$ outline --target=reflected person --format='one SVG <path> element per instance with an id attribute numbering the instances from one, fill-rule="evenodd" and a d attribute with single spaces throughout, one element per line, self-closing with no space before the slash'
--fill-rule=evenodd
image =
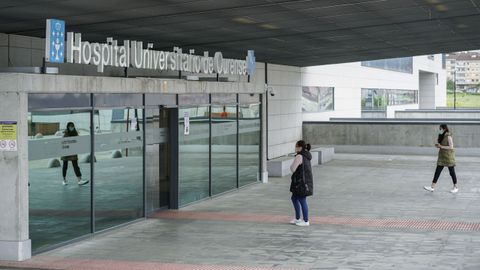
<path id="1" fill-rule="evenodd" d="M 67 156 L 60 157 L 63 162 L 62 172 L 63 178 L 63 185 L 67 185 L 68 184 L 66 178 L 67 171 L 68 167 L 68 162 L 71 161 L 72 163 L 77 180 L 78 185 L 84 185 L 88 183 L 90 181 L 86 180 L 82 180 L 82 176 L 78 163 L 78 155 L 71 155 Z M 73 122 L 69 122 L 64 133 L 63 137 L 73 137 L 78 136 L 78 133 Z"/>
<path id="2" fill-rule="evenodd" d="M 454 193 L 458 193 L 457 180 L 455 169 L 456 162 L 455 159 L 455 152 L 454 148 L 452 135 L 447 125 L 442 123 L 439 128 L 439 133 L 436 145 L 434 146 L 439 149 L 438 156 L 437 165 L 433 180 L 431 186 L 425 186 L 424 188 L 425 190 L 433 192 L 436 184 L 444 167 L 448 167 L 453 184 L 453 189 L 449 192 Z"/>

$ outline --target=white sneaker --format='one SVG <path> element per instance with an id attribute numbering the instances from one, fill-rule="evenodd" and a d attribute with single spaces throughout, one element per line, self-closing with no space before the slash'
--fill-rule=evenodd
<path id="1" fill-rule="evenodd" d="M 430 186 L 424 186 L 424 189 L 428 191 L 433 192 L 434 190 L 435 189 Z"/>
<path id="2" fill-rule="evenodd" d="M 68 185 L 68 184 L 66 180 L 63 180 L 62 183 L 64 186 Z"/>
<path id="3" fill-rule="evenodd" d="M 86 184 L 90 182 L 87 180 L 80 180 L 79 182 L 78 180 L 78 185 L 81 186 L 85 185 Z"/>
<path id="4" fill-rule="evenodd" d="M 456 193 L 459 191 L 458 188 L 454 187 L 450 192 L 455 194 Z"/>
<path id="5" fill-rule="evenodd" d="M 297 225 L 295 224 L 299 223 L 303 221 L 300 219 L 294 219 L 290 221 L 290 224 Z"/>
<path id="6" fill-rule="evenodd" d="M 306 222 L 302 220 L 302 221 L 299 222 L 294 225 L 301 226 L 309 226 L 310 225 L 309 221 L 306 221 Z"/>

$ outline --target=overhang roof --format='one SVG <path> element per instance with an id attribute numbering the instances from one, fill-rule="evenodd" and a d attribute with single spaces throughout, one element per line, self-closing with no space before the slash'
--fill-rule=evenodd
<path id="1" fill-rule="evenodd" d="M 244 58 L 247 49 L 255 50 L 258 61 L 299 66 L 306 66 L 438 53 L 476 49 L 480 49 L 480 0 L 79 0 L 1 0 L 0 5 L 0 32 L 45 37 L 45 18 L 56 18 L 66 20 L 67 31 L 81 32 L 84 40 L 105 41 L 106 37 L 153 42 L 157 49 L 171 49 L 174 45 L 186 49 L 194 48 L 199 55 L 203 50 L 223 52 L 225 57 Z"/>

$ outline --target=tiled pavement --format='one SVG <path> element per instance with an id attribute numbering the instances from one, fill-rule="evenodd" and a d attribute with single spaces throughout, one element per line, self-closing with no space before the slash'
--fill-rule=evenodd
<path id="1" fill-rule="evenodd" d="M 154 218 L 103 234 L 35 257 L 31 260 L 21 263 L 0 263 L 6 267 L 62 269 L 269 269 L 303 268 L 316 269 L 480 269 L 480 165 L 480 159 L 459 157 L 457 170 L 460 189 L 458 194 L 449 194 L 451 183 L 446 170 L 439 182 L 438 189 L 433 193 L 425 192 L 422 187 L 430 182 L 435 165 L 435 157 L 352 155 L 337 155 L 334 161 L 315 169 L 315 195 L 309 199 L 312 225 L 306 229 L 286 224 L 292 213 L 289 199 L 288 178 L 271 178 L 269 183 L 250 186 L 242 190 L 187 207 L 177 212 L 164 212 L 157 214 Z"/>

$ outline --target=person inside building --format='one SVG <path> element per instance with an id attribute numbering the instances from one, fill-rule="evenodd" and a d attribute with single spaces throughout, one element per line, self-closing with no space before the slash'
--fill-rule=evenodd
<path id="1" fill-rule="evenodd" d="M 61 157 L 61 158 L 63 162 L 62 170 L 63 180 L 63 185 L 67 185 L 68 183 L 66 178 L 68 166 L 68 162 L 71 161 L 73 166 L 74 171 L 77 178 L 77 183 L 81 186 L 86 184 L 90 181 L 86 180 L 82 180 L 82 176 L 78 163 L 78 155 L 68 155 L 70 156 L 65 156 Z M 71 137 L 78 136 L 78 133 L 73 122 L 68 122 L 63 137 Z"/>
<path id="2" fill-rule="evenodd" d="M 293 193 L 291 198 L 295 211 L 295 218 L 289 223 L 299 226 L 310 226 L 308 211 L 307 197 L 313 195 L 313 177 L 311 163 L 312 156 L 310 152 L 311 145 L 300 139 L 295 146 L 296 156 L 290 168 L 293 173 L 291 179 L 290 191 Z M 303 221 L 300 217 L 300 208 L 303 215 Z"/>
<path id="3" fill-rule="evenodd" d="M 444 167 L 448 167 L 453 183 L 453 187 L 451 193 L 458 193 L 457 180 L 455 169 L 456 162 L 455 159 L 455 153 L 452 135 L 447 125 L 445 124 L 440 125 L 438 138 L 435 147 L 439 148 L 438 156 L 437 165 L 433 180 L 431 186 L 424 186 L 425 190 L 433 192 L 436 184 Z"/>

